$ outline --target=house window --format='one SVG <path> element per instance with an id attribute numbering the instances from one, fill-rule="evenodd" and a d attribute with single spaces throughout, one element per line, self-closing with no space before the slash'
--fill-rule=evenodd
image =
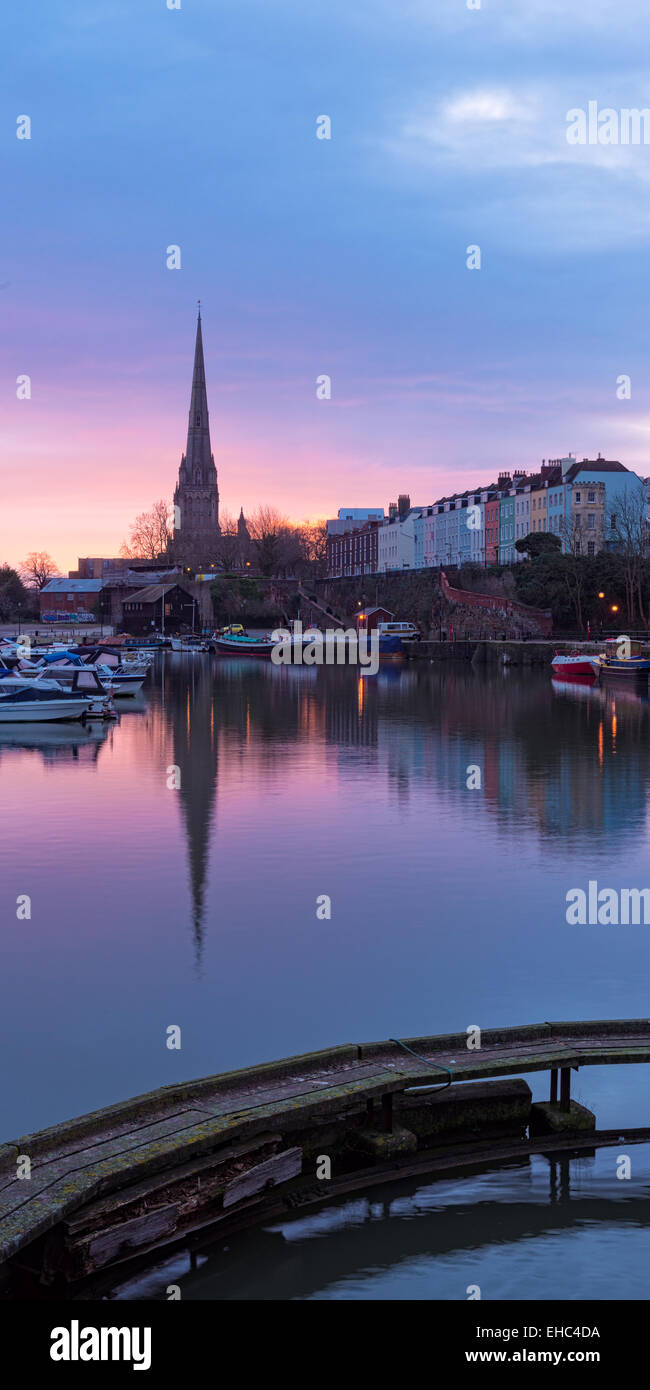
<path id="1" fill-rule="evenodd" d="M 589 541 L 587 547 L 587 552 L 589 556 L 593 556 L 595 553 L 595 544 L 593 541 Z"/>
<path id="2" fill-rule="evenodd" d="M 587 529 L 595 529 L 595 514 L 589 513 L 587 519 Z"/>
<path id="3" fill-rule="evenodd" d="M 576 503 L 580 503 L 581 501 L 581 493 L 576 491 L 575 498 Z"/>
<path id="4" fill-rule="evenodd" d="M 595 500 L 595 492 L 593 491 L 589 491 L 587 495 L 587 498 L 588 502 L 594 502 Z"/>

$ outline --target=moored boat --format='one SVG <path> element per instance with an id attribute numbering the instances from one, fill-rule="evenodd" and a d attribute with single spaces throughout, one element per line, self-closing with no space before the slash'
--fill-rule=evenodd
<path id="1" fill-rule="evenodd" d="M 210 648 L 210 644 L 204 637 L 189 635 L 188 636 L 176 637 L 171 637 L 171 647 L 173 651 L 179 652 L 207 652 Z"/>
<path id="2" fill-rule="evenodd" d="M 100 687 L 107 693 L 118 697 L 133 696 L 139 693 L 146 678 L 147 668 L 125 667 L 115 664 L 108 655 L 105 661 L 93 660 L 94 652 L 86 653 L 85 660 L 73 653 L 62 651 L 43 654 L 38 662 L 22 660 L 17 663 L 16 674 L 40 682 L 45 674 L 64 687 L 71 688 L 75 683 L 75 676 L 93 672 Z"/>
<path id="3" fill-rule="evenodd" d="M 643 656 L 640 642 L 624 635 L 616 638 L 608 639 L 605 643 L 605 651 L 600 657 L 600 668 L 602 676 L 647 676 L 650 671 L 650 657 Z"/>
<path id="4" fill-rule="evenodd" d="M 125 650 L 150 650 L 156 652 L 164 649 L 170 645 L 169 639 L 165 636 L 161 635 L 152 637 L 132 638 L 127 637 L 120 640 L 120 646 Z"/>
<path id="5" fill-rule="evenodd" d="M 399 662 L 405 659 L 405 651 L 401 639 L 398 635 L 380 635 L 379 640 L 379 662 Z"/>
<path id="6" fill-rule="evenodd" d="M 290 665 L 322 665 L 347 664 L 356 665 L 359 661 L 359 648 L 356 631 L 330 630 L 323 632 L 315 629 L 307 633 L 295 634 L 278 631 L 261 637 L 215 635 L 211 640 L 211 649 L 221 655 L 263 657 L 270 659 L 275 649 L 278 653 L 277 664 Z M 398 636 L 388 635 L 377 638 L 377 654 L 379 662 L 398 662 L 403 660 L 405 655 L 401 640 Z M 364 656 L 364 663 L 371 658 L 373 644 L 371 640 Z"/>
<path id="7" fill-rule="evenodd" d="M 100 701 L 94 693 L 45 689 L 39 689 L 38 682 L 28 682 L 21 688 L 14 688 L 3 694 L 0 688 L 0 723 L 15 723 L 78 720 L 88 717 L 106 717 L 107 705 L 105 697 Z"/>
<path id="8" fill-rule="evenodd" d="M 601 660 L 599 656 L 580 652 L 565 654 L 556 652 L 552 660 L 553 676 L 557 679 L 574 679 L 580 677 L 588 677 L 595 680 L 598 676 L 601 666 Z"/>
<path id="9" fill-rule="evenodd" d="M 272 637 L 230 636 L 223 636 L 215 635 L 210 641 L 210 650 L 222 655 L 239 656 L 251 656 L 257 658 L 270 658 L 274 648 L 278 645 Z"/>

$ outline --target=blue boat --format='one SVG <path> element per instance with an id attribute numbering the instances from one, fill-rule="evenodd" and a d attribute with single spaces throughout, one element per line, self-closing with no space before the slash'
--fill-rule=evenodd
<path id="1" fill-rule="evenodd" d="M 642 655 L 640 641 L 623 636 L 607 640 L 605 644 L 606 651 L 600 657 L 600 665 L 601 675 L 624 675 L 628 676 L 647 675 L 650 671 L 650 658 Z"/>

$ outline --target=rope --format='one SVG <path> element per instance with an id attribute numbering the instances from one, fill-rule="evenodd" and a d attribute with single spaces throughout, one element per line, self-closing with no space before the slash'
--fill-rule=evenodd
<path id="1" fill-rule="evenodd" d="M 402 1041 L 394 1038 L 389 1038 L 390 1041 L 403 1048 L 418 1060 L 422 1062 L 428 1067 L 432 1066 L 447 1072 L 449 1078 L 446 1082 L 441 1084 L 437 1089 L 444 1089 L 452 1084 L 453 1075 L 450 1069 L 442 1064 L 438 1064 L 422 1057 Z M 421 1088 L 410 1088 L 415 1090 Z"/>

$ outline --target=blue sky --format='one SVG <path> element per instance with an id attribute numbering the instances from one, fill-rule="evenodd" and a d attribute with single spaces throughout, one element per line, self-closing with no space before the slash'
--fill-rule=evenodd
<path id="1" fill-rule="evenodd" d="M 136 511 L 172 493 L 186 429 L 196 298 L 202 299 L 212 438 L 224 507 L 233 512 L 269 501 L 295 517 L 333 515 L 340 505 L 381 505 L 406 490 L 417 503 L 568 451 L 617 457 L 646 475 L 649 420 L 647 264 L 650 230 L 650 146 L 569 147 L 565 113 L 596 99 L 600 108 L 650 105 L 646 52 L 650 19 L 639 0 L 574 7 L 548 0 L 484 0 L 476 12 L 459 0 L 331 0 L 324 6 L 291 0 L 183 0 L 180 11 L 169 11 L 164 0 L 33 0 L 27 11 L 6 10 L 2 48 L 3 265 L 0 269 L 3 497 L 0 559 L 47 547 L 65 569 L 81 554 L 115 554 Z M 332 400 L 316 401 L 315 380 L 322 372 L 332 376 Z M 16 400 L 17 374 L 32 376 L 32 400 Z M 181 245 L 182 270 L 166 270 L 165 247 Z M 616 378 L 631 375 L 632 400 L 616 400 Z M 16 117 L 31 116 L 32 140 L 16 140 Z M 316 140 L 316 117 L 331 116 L 332 140 Z M 481 246 L 481 271 L 465 268 L 469 244 Z"/>

